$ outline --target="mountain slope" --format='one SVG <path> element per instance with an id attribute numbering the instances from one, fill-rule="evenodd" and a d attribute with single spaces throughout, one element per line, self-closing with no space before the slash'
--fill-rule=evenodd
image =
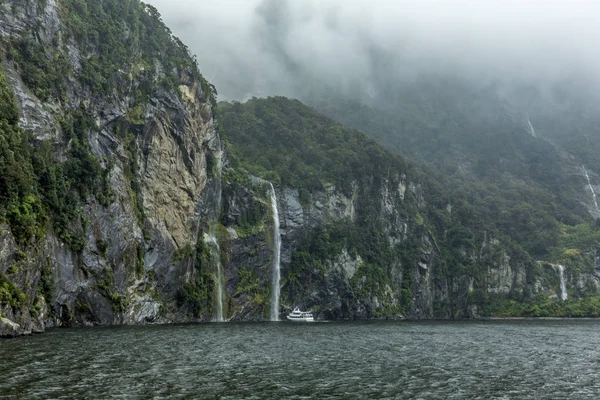
<path id="1" fill-rule="evenodd" d="M 350 131 L 298 102 L 280 98 L 220 105 L 221 124 L 234 156 L 233 165 L 246 168 L 253 173 L 298 190 L 298 195 L 330 186 L 334 193 L 350 181 L 356 188 L 351 199 L 355 209 L 355 219 L 336 221 L 329 224 L 331 231 L 310 233 L 304 242 L 291 243 L 293 253 L 304 258 L 288 261 L 292 281 L 318 282 L 313 293 L 326 292 L 328 272 L 345 251 L 363 260 L 373 250 L 365 278 L 380 268 L 384 274 L 373 280 L 388 284 L 390 276 L 402 275 L 407 280 L 389 286 L 400 293 L 397 300 L 406 315 L 419 316 L 514 315 L 561 315 L 581 313 L 582 305 L 592 301 L 597 290 L 596 251 L 598 231 L 579 216 L 563 208 L 565 219 L 571 218 L 571 225 L 561 221 L 551 211 L 562 208 L 551 195 L 543 206 L 526 201 L 549 195 L 542 191 L 519 185 L 506 192 L 492 183 L 462 182 L 453 187 L 439 174 L 424 175 L 396 156 L 380 149 L 358 132 Z M 559 289 L 558 262 L 567 265 L 567 284 L 576 303 L 571 310 L 549 300 Z M 408 197 L 391 201 L 385 198 L 395 191 L 396 186 Z M 337 244 L 317 252 L 312 246 L 323 242 Z M 407 183 L 412 181 L 416 203 L 411 203 Z M 354 154 L 363 152 L 359 168 L 354 169 Z M 388 218 L 385 211 L 400 212 L 400 219 Z M 324 266 L 322 276 L 312 270 L 314 265 Z M 315 207 L 308 196 L 304 198 L 305 208 Z M 305 304 L 319 304 L 323 296 L 318 296 Z M 375 160 L 388 159 L 383 165 L 369 158 L 374 152 Z M 549 259 L 536 261 L 536 251 Z M 337 154 L 343 154 L 339 162 L 330 163 Z M 332 157 L 328 157 L 333 142 L 336 150 Z M 376 242 L 382 234 L 388 243 Z M 513 301 L 520 305 L 518 310 L 511 306 Z M 354 291 L 350 298 L 360 298 Z M 402 173 L 400 180 L 393 174 Z"/>
<path id="2" fill-rule="evenodd" d="M 7 1 L 0 4 L 0 51 L 3 72 L 1 82 L 3 118 L 2 124 L 3 182 L 0 204 L 0 277 L 3 289 L 0 298 L 0 335 L 43 331 L 47 326 L 128 323 L 181 318 L 171 301 L 192 269 L 189 260 L 179 256 L 185 249 L 195 246 L 201 220 L 195 210 L 212 176 L 206 169 L 206 159 L 222 153 L 221 144 L 213 128 L 212 109 L 214 94 L 185 47 L 162 23 L 156 10 L 137 1 L 51 1 Z"/>
<path id="3" fill-rule="evenodd" d="M 454 85 L 431 78 L 431 80 L 398 87 L 388 102 L 380 99 L 367 105 L 332 94 L 312 100 L 324 113 L 365 132 L 393 151 L 401 154 L 421 165 L 445 187 L 445 191 L 456 193 L 469 201 L 488 226 L 521 243 L 524 250 L 543 260 L 559 240 L 562 225 L 573 226 L 600 217 L 584 172 L 590 173 L 592 186 L 597 176 L 590 171 L 595 164 L 588 164 L 586 171 L 576 157 L 583 152 L 569 153 L 572 149 L 558 147 L 559 140 L 555 137 L 545 137 L 546 129 L 539 128 L 536 137 L 532 136 L 529 115 L 497 93 L 497 89 L 492 87 L 475 90 L 467 83 Z M 518 213 L 524 207 L 532 208 L 538 216 L 524 214 L 526 229 L 515 227 L 509 215 Z M 542 121 L 532 110 L 533 121 Z M 575 142 L 569 134 L 565 134 L 571 144 Z"/>

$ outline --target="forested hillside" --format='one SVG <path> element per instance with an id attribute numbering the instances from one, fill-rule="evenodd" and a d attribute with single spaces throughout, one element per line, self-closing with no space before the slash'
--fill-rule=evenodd
<path id="1" fill-rule="evenodd" d="M 520 245 L 523 249 L 539 259 L 546 259 L 553 248 L 558 246 L 566 227 L 572 227 L 586 222 L 591 223 L 600 216 L 586 178 L 587 171 L 593 186 L 597 183 L 596 166 L 593 162 L 582 168 L 589 158 L 576 158 L 587 151 L 586 141 L 566 129 L 558 140 L 556 127 L 550 132 L 540 127 L 534 137 L 531 132 L 529 115 L 498 95 L 493 87 L 487 90 L 475 91 L 466 83 L 453 85 L 433 77 L 429 82 L 423 81 L 400 88 L 388 102 L 381 100 L 368 105 L 341 96 L 319 97 L 312 100 L 324 113 L 366 133 L 391 150 L 412 160 L 443 186 L 444 192 L 453 194 L 467 201 L 473 219 Z M 595 131 L 588 129 L 586 138 L 591 141 Z M 561 148 L 558 143 L 570 142 L 572 147 Z M 531 117 L 534 123 L 543 119 Z M 542 120 L 547 124 L 549 117 Z"/>
<path id="2" fill-rule="evenodd" d="M 363 316 L 393 316 L 399 313 L 411 313 L 414 262 L 421 252 L 416 242 L 427 230 L 418 209 L 422 194 L 421 187 L 413 186 L 406 192 L 408 183 L 418 176 L 401 158 L 386 151 L 378 144 L 361 133 L 347 128 L 319 114 L 298 101 L 278 97 L 235 104 L 221 103 L 219 107 L 221 126 L 230 146 L 231 167 L 239 172 L 244 171 L 271 181 L 280 188 L 296 192 L 305 214 L 316 213 L 327 204 L 321 204 L 323 195 L 332 208 L 340 208 L 341 218 L 325 215 L 323 223 L 316 226 L 310 226 L 292 242 L 291 261 L 284 274 L 287 284 L 283 287 L 290 300 L 300 293 L 308 306 L 322 308 L 331 307 L 332 297 L 325 288 L 333 265 L 341 254 L 347 255 L 353 264 L 348 274 L 337 283 L 340 299 L 349 310 L 326 310 L 329 317 L 344 316 L 353 309 L 365 309 L 358 313 Z M 379 307 L 372 304 L 374 297 L 380 299 L 384 306 Z M 408 224 L 415 237 L 410 239 L 407 234 Z M 346 298 L 350 293 L 358 304 L 353 304 Z M 309 293 L 311 287 L 320 293 Z M 331 209 L 328 214 L 336 214 L 336 209 Z"/>
<path id="3" fill-rule="evenodd" d="M 483 139 L 476 129 L 467 137 L 456 128 L 457 143 L 453 147 L 478 162 L 462 162 L 470 167 L 468 171 L 447 170 L 441 167 L 445 162 L 462 163 L 453 157 L 451 148 L 444 156 L 434 157 L 420 169 L 388 153 L 383 158 L 390 160 L 383 165 L 367 158 L 356 158 L 356 152 L 368 154 L 373 145 L 355 145 L 359 132 L 341 135 L 339 126 L 298 102 L 279 98 L 253 100 L 246 103 L 220 104 L 223 133 L 228 140 L 235 163 L 255 174 L 309 192 L 336 180 L 327 174 L 348 175 L 353 181 L 370 175 L 374 179 L 398 168 L 390 165 L 394 160 L 423 186 L 426 205 L 417 212 L 441 253 L 441 268 L 436 271 L 437 280 L 473 278 L 469 302 L 479 306 L 487 315 L 582 315 L 595 312 L 589 304 L 596 290 L 596 284 L 584 284 L 572 292 L 574 299 L 586 299 L 569 308 L 562 304 L 549 302 L 535 282 L 543 276 L 557 284 L 557 272 L 553 265 L 564 264 L 576 274 L 596 274 L 596 245 L 600 239 L 600 231 L 575 190 L 586 191 L 580 176 L 564 190 L 554 190 L 572 178 L 571 165 L 550 142 L 534 138 L 520 126 L 507 120 L 505 124 L 514 130 L 489 123 Z M 507 288 L 490 290 L 495 279 L 489 265 L 499 261 L 485 258 L 491 237 L 496 247 L 493 251 L 521 264 L 522 272 L 509 272 Z M 366 106 L 347 103 L 349 115 L 361 122 L 366 130 L 382 121 L 401 121 L 403 113 L 394 117 Z M 402 150 L 419 165 L 418 157 L 428 155 L 424 147 L 431 145 L 426 139 L 430 132 L 425 130 L 420 143 L 417 130 L 410 132 L 413 143 Z M 403 143 L 391 125 L 376 132 Z M 352 166 L 358 166 L 368 174 L 353 173 Z M 336 152 L 331 152 L 331 140 L 335 139 Z M 509 297 L 495 296 L 508 290 Z M 340 162 L 331 162 L 341 154 Z M 373 232 L 367 232 L 366 237 L 373 237 Z"/>

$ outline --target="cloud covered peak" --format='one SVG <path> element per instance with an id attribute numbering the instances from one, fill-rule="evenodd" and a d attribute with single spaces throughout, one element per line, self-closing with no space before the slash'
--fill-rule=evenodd
<path id="1" fill-rule="evenodd" d="M 486 1 L 462 0 L 445 1 L 439 0 L 241 0 L 149 0 L 159 10 L 168 26 L 197 54 L 200 66 L 206 77 L 216 85 L 222 98 L 234 99 L 275 94 L 298 96 L 310 86 L 328 85 L 343 90 L 361 90 L 373 94 L 386 82 L 402 79 L 413 79 L 423 74 L 448 74 L 481 81 L 503 81 L 519 84 L 550 84 L 575 78 L 584 79 L 593 86 L 597 85 L 600 56 L 595 47 L 600 41 L 600 3 L 593 1 L 544 1 L 490 0 Z"/>

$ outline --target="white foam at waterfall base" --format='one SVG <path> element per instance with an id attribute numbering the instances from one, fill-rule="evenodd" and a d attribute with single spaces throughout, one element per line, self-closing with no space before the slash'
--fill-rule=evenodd
<path id="1" fill-rule="evenodd" d="M 564 277 L 564 268 L 562 265 L 558 265 L 559 274 L 560 280 L 560 284 L 561 298 L 564 302 L 568 298 Z"/>
<path id="2" fill-rule="evenodd" d="M 600 214 L 600 209 L 597 201 L 597 197 L 592 185 L 587 171 L 583 165 L 582 164 L 582 169 L 587 181 L 589 190 L 591 191 L 592 195 L 592 197 L 596 212 Z"/>
<path id="3" fill-rule="evenodd" d="M 274 242 L 273 255 L 273 271 L 271 297 L 271 321 L 279 321 L 279 313 L 280 283 L 280 265 L 281 241 L 279 217 L 276 194 L 273 184 L 269 183 L 270 189 L 270 198 L 272 210 L 273 224 L 273 238 Z"/>

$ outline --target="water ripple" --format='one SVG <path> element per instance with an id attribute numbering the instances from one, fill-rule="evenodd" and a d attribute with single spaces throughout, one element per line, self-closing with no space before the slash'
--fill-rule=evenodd
<path id="1" fill-rule="evenodd" d="M 132 327 L 51 331 L 43 335 L 13 340 L 0 341 L 0 394 L 7 399 L 139 398 L 144 399 L 214 398 L 227 399 L 313 399 L 365 399 L 514 399 L 580 399 L 600 397 L 596 374 L 600 367 L 600 321 L 565 321 L 411 322 L 346 322 L 323 324 L 262 323 Z"/>

